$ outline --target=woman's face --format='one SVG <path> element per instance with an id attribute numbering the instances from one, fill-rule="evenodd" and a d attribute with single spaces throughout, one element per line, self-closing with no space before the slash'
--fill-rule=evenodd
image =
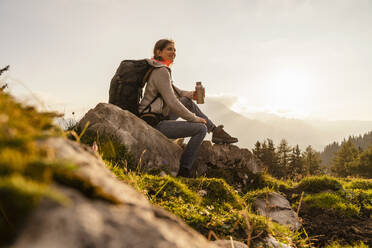
<path id="1" fill-rule="evenodd" d="M 157 55 L 161 57 L 163 60 L 167 60 L 173 62 L 176 56 L 176 50 L 174 44 L 175 43 L 168 43 L 168 45 L 162 50 L 157 50 Z"/>

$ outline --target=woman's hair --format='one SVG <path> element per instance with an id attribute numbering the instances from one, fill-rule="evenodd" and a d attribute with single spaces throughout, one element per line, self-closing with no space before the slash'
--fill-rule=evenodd
<path id="1" fill-rule="evenodd" d="M 174 45 L 174 41 L 169 39 L 160 39 L 162 40 L 158 40 L 155 44 L 153 52 L 154 56 L 154 59 L 158 60 L 162 60 L 162 58 L 161 57 L 157 55 L 157 50 L 158 50 L 162 51 L 168 44 L 173 43 Z"/>

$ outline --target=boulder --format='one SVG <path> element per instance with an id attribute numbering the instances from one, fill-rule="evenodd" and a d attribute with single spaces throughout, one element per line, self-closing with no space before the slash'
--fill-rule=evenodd
<path id="1" fill-rule="evenodd" d="M 193 166 L 193 168 L 198 176 L 203 175 L 207 177 L 211 177 L 224 178 L 229 184 L 234 186 L 238 191 L 250 183 L 252 179 L 252 175 L 258 174 L 264 172 L 264 167 L 261 161 L 254 156 L 252 152 L 245 148 L 240 148 L 234 145 L 222 144 L 224 145 L 217 144 L 213 144 L 209 141 L 203 141 L 203 142 L 198 152 L 197 158 Z"/>
<path id="2" fill-rule="evenodd" d="M 106 166 L 100 157 L 95 154 L 90 147 L 62 138 L 56 137 L 58 138 L 49 138 L 38 143 L 40 147 L 50 150 L 52 155 L 52 159 L 56 159 L 70 162 L 77 166 L 77 168 L 74 172 L 77 176 L 93 186 L 100 188 L 105 195 L 109 195 L 117 201 L 123 204 L 127 204 L 149 206 L 149 204 L 144 196 L 140 194 L 132 187 L 118 180 Z"/>
<path id="3" fill-rule="evenodd" d="M 263 172 L 264 168 L 262 164 L 248 149 L 244 148 L 240 148 L 234 145 L 222 144 L 213 144 L 209 141 L 203 141 L 198 153 L 197 159 L 195 165 L 197 172 L 200 174 L 206 173 L 210 168 L 221 168 L 248 169 L 250 172 L 255 174 Z"/>
<path id="4" fill-rule="evenodd" d="M 56 248 L 63 247 L 101 247 L 114 248 L 118 247 L 129 248 L 171 248 L 175 247 L 184 248 L 218 248 L 214 244 L 188 226 L 181 220 L 164 210 L 150 205 L 143 195 L 114 177 L 99 158 L 89 148 L 61 138 L 52 138 L 45 141 L 39 141 L 39 146 L 48 147 L 49 158 L 59 160 L 68 160 L 76 165 L 77 169 L 73 171 L 82 180 L 101 188 L 103 193 L 117 199 L 117 204 L 101 199 L 89 198 L 81 192 L 66 185 L 55 184 L 54 188 L 70 199 L 67 203 L 61 204 L 48 199 L 43 200 L 30 215 L 23 229 L 12 247 L 17 248 L 29 247 L 46 248 L 52 247 Z"/>
<path id="5" fill-rule="evenodd" d="M 88 132 L 115 137 L 119 143 L 125 145 L 128 149 L 135 157 L 137 161 L 141 161 L 141 168 L 145 171 L 160 170 L 165 170 L 174 175 L 178 172 L 180 157 L 182 153 L 182 148 L 170 140 L 161 133 L 133 114 L 114 105 L 105 103 L 99 103 L 95 108 L 88 111 L 78 124 L 79 128 L 82 130 L 89 120 Z"/>
<path id="6" fill-rule="evenodd" d="M 77 191 L 64 187 L 59 186 L 58 190 L 70 198 L 71 202 L 67 206 L 63 206 L 49 200 L 44 200 L 37 208 L 30 217 L 23 231 L 12 248 L 35 248 L 94 247 L 119 248 L 172 248 L 176 247 L 183 248 L 216 248 L 216 246 L 209 242 L 204 237 L 164 210 L 153 207 L 144 207 L 145 204 L 139 205 L 121 205 L 117 206 L 103 201 L 88 199 Z"/>
<path id="7" fill-rule="evenodd" d="M 258 213 L 265 216 L 270 218 L 273 221 L 285 226 L 287 226 L 292 230 L 298 230 L 301 226 L 299 219 L 296 212 L 292 210 L 291 206 L 287 199 L 278 193 L 272 192 L 268 194 L 267 200 L 265 196 L 257 198 L 254 203 L 254 207 L 257 209 Z"/>

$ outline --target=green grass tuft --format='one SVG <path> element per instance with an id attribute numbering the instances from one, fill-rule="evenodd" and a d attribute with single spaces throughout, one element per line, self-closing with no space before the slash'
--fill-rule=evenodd
<path id="1" fill-rule="evenodd" d="M 347 201 L 343 198 L 337 194 L 328 192 L 321 192 L 323 193 L 319 193 L 312 195 L 306 195 L 303 200 L 303 206 L 308 208 L 329 209 L 333 210 L 340 215 L 350 216 L 350 217 L 354 216 L 358 216 L 361 208 Z"/>
<path id="2" fill-rule="evenodd" d="M 350 189 L 360 189 L 367 190 L 372 189 L 372 179 L 353 179 L 349 182 L 344 184 L 344 187 Z"/>
<path id="3" fill-rule="evenodd" d="M 242 209 L 242 204 L 241 199 L 232 187 L 226 183 L 223 179 L 211 178 L 206 178 L 203 177 L 192 180 L 183 180 L 184 183 L 192 190 L 202 195 L 203 197 L 203 205 L 221 205 L 222 207 L 238 209 Z"/>
<path id="4" fill-rule="evenodd" d="M 318 193 L 329 190 L 336 191 L 343 189 L 341 182 L 337 179 L 329 176 L 314 176 L 305 178 L 298 183 L 298 184 L 293 188 L 299 192 L 305 191 L 303 192 L 307 193 Z"/>
<path id="5" fill-rule="evenodd" d="M 356 243 L 350 245 L 346 244 L 340 244 L 340 243 L 336 241 L 337 242 L 333 242 L 333 243 L 326 246 L 324 247 L 327 248 L 368 248 L 370 247 L 362 242 Z"/>

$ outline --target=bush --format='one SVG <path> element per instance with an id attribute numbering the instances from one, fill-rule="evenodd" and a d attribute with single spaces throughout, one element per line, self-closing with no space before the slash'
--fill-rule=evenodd
<path id="1" fill-rule="evenodd" d="M 314 177 L 309 177 L 305 178 L 297 184 L 294 188 L 296 191 L 301 192 L 303 191 L 307 193 L 317 193 L 328 190 L 336 191 L 341 190 L 343 189 L 342 185 L 338 179 L 328 176 L 312 176 Z"/>
<path id="2" fill-rule="evenodd" d="M 324 192 L 312 195 L 308 195 L 303 198 L 303 206 L 307 208 L 326 209 L 327 209 L 333 210 L 340 215 L 344 215 L 352 217 L 353 216 L 358 216 L 360 211 L 360 207 L 348 202 L 340 196 L 334 193 Z"/>

